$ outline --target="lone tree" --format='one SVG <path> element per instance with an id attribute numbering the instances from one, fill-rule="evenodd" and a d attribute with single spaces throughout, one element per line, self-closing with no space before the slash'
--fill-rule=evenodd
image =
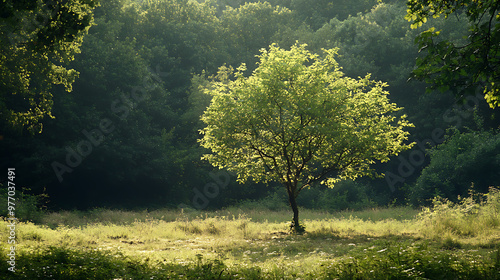
<path id="1" fill-rule="evenodd" d="M 300 233 L 305 229 L 299 222 L 298 210 L 296 199 L 300 192 L 318 182 L 326 184 L 330 187 L 338 180 L 366 175 L 376 175 L 370 167 L 375 161 L 388 162 L 389 157 L 409 148 L 412 144 L 403 144 L 409 133 L 403 129 L 411 125 L 404 116 L 396 117 L 392 113 L 401 109 L 389 102 L 384 83 L 370 80 L 370 75 L 357 79 L 345 77 L 334 58 L 337 53 L 336 49 L 325 50 L 324 59 L 306 50 L 306 45 L 295 44 L 289 51 L 272 44 L 269 50 L 261 50 L 260 61 L 251 76 L 245 77 L 242 73 L 247 69 L 243 63 L 236 71 L 227 67 L 220 67 L 217 77 L 205 91 L 212 96 L 211 103 L 201 118 L 208 126 L 202 130 L 201 145 L 213 152 L 202 156 L 214 166 L 236 172 L 240 183 L 250 179 L 256 182 L 279 181 L 286 189 L 293 213 L 292 230 Z"/>

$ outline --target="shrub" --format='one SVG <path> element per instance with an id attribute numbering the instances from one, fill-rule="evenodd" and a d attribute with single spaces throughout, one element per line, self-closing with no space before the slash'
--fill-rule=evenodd
<path id="1" fill-rule="evenodd" d="M 436 147 L 430 151 L 430 155 L 431 159 L 430 163 L 422 172 L 410 194 L 410 200 L 413 205 L 423 205 L 429 202 L 433 197 L 440 196 L 456 202 L 458 196 L 466 196 L 470 185 L 473 184 L 477 190 L 483 193 L 487 192 L 489 187 L 500 183 L 500 145 L 500 134 L 485 131 L 461 133 L 456 132 L 444 143 Z"/>
<path id="2" fill-rule="evenodd" d="M 247 200 L 240 202 L 237 206 L 243 209 L 252 209 L 269 210 L 273 211 L 288 210 L 289 208 L 287 197 L 285 192 L 281 189 L 277 189 L 266 197 L 259 200 Z"/>
<path id="3" fill-rule="evenodd" d="M 318 193 L 313 201 L 315 201 L 311 208 L 330 211 L 351 210 L 362 210 L 375 207 L 378 205 L 371 199 L 374 195 L 367 185 L 351 180 L 338 182 L 333 189 L 326 188 Z"/>
<path id="4" fill-rule="evenodd" d="M 377 203 L 372 200 L 373 194 L 367 185 L 350 180 L 338 182 L 333 189 L 323 186 L 317 186 L 313 188 L 303 190 L 297 200 L 298 205 L 303 208 L 329 211 L 354 210 L 361 210 L 376 207 Z M 286 192 L 279 188 L 267 196 L 259 201 L 252 201 L 248 200 L 242 202 L 237 206 L 244 209 L 264 209 L 273 211 L 288 210 L 289 206 Z"/>
<path id="5" fill-rule="evenodd" d="M 16 191 L 14 204 L 15 202 L 15 217 L 20 220 L 23 221 L 40 222 L 42 217 L 44 213 L 43 209 L 43 202 L 46 196 L 42 194 L 43 195 L 31 195 L 20 191 Z M 8 195 L 7 188 L 0 188 L 0 205 L 6 205 L 0 208 L 0 216 L 4 217 L 8 217 L 8 211 L 7 207 Z"/>
<path id="6" fill-rule="evenodd" d="M 422 230 L 424 234 L 433 237 L 448 237 L 451 235 L 456 235 L 462 237 L 475 237 L 479 235 L 485 235 L 492 230 L 497 228 L 500 224 L 500 190 L 491 187 L 489 193 L 485 194 L 479 194 L 471 191 L 469 196 L 463 198 L 459 197 L 457 203 L 439 197 L 434 199 L 431 206 L 424 209 L 418 216 L 422 223 Z"/>

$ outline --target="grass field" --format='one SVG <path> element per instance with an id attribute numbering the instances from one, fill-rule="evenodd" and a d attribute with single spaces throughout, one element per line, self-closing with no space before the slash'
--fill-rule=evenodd
<path id="1" fill-rule="evenodd" d="M 290 211 L 275 212 L 264 210 L 231 208 L 213 212 L 166 210 L 136 212 L 99 209 L 87 212 L 61 212 L 45 214 L 40 224 L 19 223 L 16 228 L 16 272 L 8 271 L 7 256 L 10 245 L 2 238 L 0 279 L 234 279 L 500 279 L 500 207 L 499 194 L 495 192 L 481 202 L 465 199 L 459 204 L 435 201 L 435 207 L 419 211 L 409 208 L 373 209 L 355 212 L 329 213 L 302 209 L 301 216 L 307 231 L 304 235 L 288 235 Z M 0 222 L 0 236 L 8 236 L 7 220 Z"/>

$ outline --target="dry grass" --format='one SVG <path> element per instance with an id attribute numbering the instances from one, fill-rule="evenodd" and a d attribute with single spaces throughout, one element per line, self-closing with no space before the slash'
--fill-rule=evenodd
<path id="1" fill-rule="evenodd" d="M 42 246 L 63 246 L 71 248 L 83 248 L 99 250 L 117 250 L 129 256 L 145 256 L 158 260 L 173 260 L 184 261 L 197 258 L 200 254 L 207 258 L 225 258 L 231 263 L 262 263 L 277 264 L 281 260 L 293 258 L 306 266 L 312 262 L 345 254 L 356 247 L 356 244 L 370 242 L 379 238 L 398 235 L 406 238 L 418 236 L 418 225 L 412 220 L 381 219 L 380 216 L 386 216 L 390 213 L 402 213 L 401 209 L 373 210 L 355 213 L 349 212 L 330 214 L 325 212 L 303 211 L 302 216 L 308 232 L 302 236 L 288 235 L 290 212 L 279 212 L 251 211 L 248 215 L 237 209 L 207 213 L 165 210 L 149 212 L 139 212 L 102 210 L 85 213 L 75 212 L 62 212 L 48 214 L 44 219 L 44 224 L 21 223 L 18 227 L 19 248 L 28 248 Z M 7 233 L 2 221 L 0 227 L 3 235 Z"/>
<path id="2" fill-rule="evenodd" d="M 195 211 L 174 211 L 170 210 L 134 212 L 127 211 L 97 210 L 85 213 L 79 212 L 62 212 L 49 214 L 44 217 L 44 224 L 20 223 L 17 228 L 18 250 L 28 252 L 37 248 L 63 247 L 68 249 L 113 252 L 121 254 L 126 257 L 140 262 L 188 264 L 202 259 L 221 260 L 227 267 L 250 268 L 258 268 L 275 279 L 281 278 L 280 273 L 291 275 L 313 274 L 324 263 L 346 259 L 353 255 L 361 256 L 370 251 L 377 252 L 391 244 L 406 244 L 411 247 L 427 240 L 448 249 L 465 248 L 470 249 L 495 248 L 496 240 L 500 240 L 500 230 L 492 223 L 489 230 L 479 232 L 472 236 L 460 235 L 453 232 L 438 236 L 441 227 L 435 228 L 431 226 L 433 220 L 428 216 L 417 215 L 417 211 L 406 208 L 391 208 L 387 209 L 375 209 L 358 212 L 329 213 L 325 212 L 303 211 L 301 216 L 308 232 L 303 235 L 288 235 L 290 213 L 255 210 L 244 212 L 239 209 L 229 209 L 222 211 L 202 213 Z M 0 219 L 0 234 L 6 237 L 7 231 L 6 222 Z M 488 245 L 477 241 L 485 238 L 484 234 L 488 234 Z M 436 229 L 436 234 L 430 234 Z"/>

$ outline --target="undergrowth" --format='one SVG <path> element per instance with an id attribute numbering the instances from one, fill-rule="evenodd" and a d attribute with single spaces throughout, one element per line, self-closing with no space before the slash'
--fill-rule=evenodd
<path id="1" fill-rule="evenodd" d="M 482 194 L 471 191 L 468 197 L 459 198 L 457 204 L 446 199 L 438 198 L 433 199 L 432 206 L 426 208 L 419 214 L 419 218 L 422 224 L 421 231 L 425 237 L 446 239 L 461 238 L 475 238 L 485 241 L 499 238 L 491 233 L 499 228 L 500 222 L 500 190 L 493 188 L 486 194 Z"/>
<path id="2" fill-rule="evenodd" d="M 415 210 L 408 208 L 374 209 L 333 213 L 305 210 L 301 212 L 301 220 L 308 229 L 304 235 L 290 234 L 288 230 L 290 213 L 286 211 L 266 211 L 262 209 L 245 210 L 234 208 L 211 212 L 201 212 L 188 209 L 175 211 L 161 210 L 139 212 L 98 209 L 88 212 L 71 211 L 45 214 L 41 224 L 20 221 L 16 227 L 16 272 L 8 271 L 6 242 L 0 239 L 0 279 L 213 279 L 500 279 L 500 254 L 498 241 L 500 237 L 500 192 L 494 188 L 486 195 L 473 193 L 455 203 L 436 198 L 432 207 L 426 208 L 417 215 Z M 5 219 L 0 221 L 0 236 L 9 234 Z"/>
<path id="3" fill-rule="evenodd" d="M 5 260 L 6 251 L 1 253 L 0 275 L 1 279 L 59 279 L 64 280 L 103 279 L 492 279 L 500 279 L 500 256 L 498 250 L 483 256 L 472 250 L 451 251 L 437 250 L 424 242 L 405 243 L 375 244 L 354 250 L 351 255 L 337 259 L 326 259 L 318 262 L 314 269 L 307 271 L 294 269 L 295 261 L 284 262 L 281 260 L 265 268 L 257 265 L 241 266 L 228 264 L 222 259 L 207 259 L 201 254 L 182 263 L 176 263 L 166 260 L 154 261 L 129 257 L 119 252 L 75 249 L 52 247 L 21 252 L 15 273 L 8 272 Z"/>

